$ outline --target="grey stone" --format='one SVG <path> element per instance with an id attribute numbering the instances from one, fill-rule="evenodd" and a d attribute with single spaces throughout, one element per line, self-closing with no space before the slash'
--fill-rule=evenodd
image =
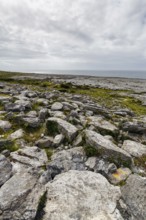
<path id="1" fill-rule="evenodd" d="M 42 166 L 46 165 L 46 164 L 48 160 L 45 150 L 39 148 L 35 146 L 33 147 L 26 147 L 15 152 L 12 152 L 11 155 L 12 160 L 19 163 L 26 165 L 31 167 L 38 168 Z"/>
<path id="2" fill-rule="evenodd" d="M 53 138 L 52 137 L 48 137 L 46 136 L 42 138 L 37 141 L 36 142 L 36 146 L 40 147 L 41 148 L 47 148 L 52 147 L 54 142 L 53 143 Z"/>
<path id="3" fill-rule="evenodd" d="M 118 130 L 116 126 L 108 121 L 99 116 L 90 116 L 92 117 L 88 117 L 87 120 L 88 120 L 90 125 L 93 125 L 97 128 L 107 131 L 112 132 L 116 132 Z"/>
<path id="4" fill-rule="evenodd" d="M 135 157 L 140 157 L 144 155 L 146 155 L 146 145 L 144 145 L 140 143 L 133 141 L 129 140 L 125 140 L 123 144 L 122 149 L 126 151 L 131 155 Z"/>
<path id="5" fill-rule="evenodd" d="M 122 126 L 122 127 L 124 131 L 128 131 L 132 133 L 142 134 L 146 132 L 146 127 L 144 123 L 140 122 L 125 122 Z"/>
<path id="6" fill-rule="evenodd" d="M 114 143 L 109 140 L 108 140 L 101 135 L 93 131 L 87 130 L 85 132 L 85 136 L 86 142 L 87 144 L 93 147 L 105 158 L 109 159 L 109 160 L 118 164 L 125 164 L 131 165 L 132 161 L 131 156 L 125 151 L 117 147 Z"/>
<path id="7" fill-rule="evenodd" d="M 8 138 L 11 138 L 9 139 L 14 140 L 19 139 L 23 137 L 24 133 L 23 129 L 18 129 L 18 130 L 11 134 L 10 134 Z"/>
<path id="8" fill-rule="evenodd" d="M 131 171 L 129 168 L 120 168 L 118 169 L 114 172 L 113 173 L 108 175 L 108 178 L 111 183 L 115 185 L 119 184 L 121 182 L 126 180 L 132 172 Z"/>
<path id="9" fill-rule="evenodd" d="M 87 220 L 92 220 L 96 219 L 101 220 L 123 220 L 122 216 L 116 208 L 117 202 L 121 195 L 119 187 L 115 187 L 109 184 L 109 183 L 102 175 L 98 174 L 88 171 L 70 171 L 63 174 L 58 175 L 53 181 L 47 184 L 47 199 L 46 206 L 44 210 L 45 214 L 43 218 L 45 220 L 61 220 L 59 219 L 68 220 L 74 219 Z"/>
<path id="10" fill-rule="evenodd" d="M 39 128 L 41 124 L 41 122 L 39 118 L 37 117 L 23 117 L 22 120 L 26 127 Z"/>
<path id="11" fill-rule="evenodd" d="M 93 170 L 95 168 L 97 160 L 97 157 L 89 157 L 85 163 L 86 166 L 91 170 Z"/>
<path id="12" fill-rule="evenodd" d="M 12 173 L 12 166 L 10 162 L 4 155 L 0 154 L 0 187 L 11 177 Z"/>
<path id="13" fill-rule="evenodd" d="M 39 202 L 41 197 L 44 193 L 44 189 L 45 190 L 43 186 L 37 182 L 38 177 L 29 173 L 30 172 L 25 172 L 23 173 L 18 173 L 16 174 L 11 178 L 1 187 L 0 192 L 0 211 L 3 213 L 0 215 L 0 219 L 25 220 L 34 220 L 37 210 Z"/>
<path id="14" fill-rule="evenodd" d="M 25 115 L 28 117 L 32 118 L 35 117 L 33 118 L 37 117 L 37 112 L 35 111 L 30 111 Z"/>
<path id="15" fill-rule="evenodd" d="M 72 169 L 73 170 L 84 170 L 85 168 L 84 161 L 85 163 L 86 158 L 85 153 L 82 147 L 77 147 L 67 150 L 60 151 L 53 154 L 51 158 L 51 162 L 47 165 L 52 166 L 56 166 L 61 172 L 65 172 Z"/>
<path id="16" fill-rule="evenodd" d="M 38 98 L 40 99 L 36 99 L 35 103 L 40 105 L 47 106 L 49 102 L 47 101 L 49 100 L 42 98 Z"/>
<path id="17" fill-rule="evenodd" d="M 11 127 L 12 126 L 10 122 L 8 121 L 0 120 L 0 129 L 1 129 L 5 131 L 9 130 Z"/>
<path id="18" fill-rule="evenodd" d="M 64 135 L 60 134 L 56 135 L 54 138 L 53 144 L 56 148 L 57 147 L 62 143 L 64 139 Z"/>
<path id="19" fill-rule="evenodd" d="M 134 220 L 139 220 L 137 219 L 144 220 L 145 220 L 146 214 L 146 208 L 145 210 L 146 204 L 146 178 L 133 174 L 132 176 L 131 174 L 127 181 L 125 185 L 121 188 L 123 200 L 124 200 L 128 208 L 128 211 L 131 213 L 132 217 L 131 219 Z"/>
<path id="20" fill-rule="evenodd" d="M 63 104 L 59 102 L 57 102 L 53 103 L 53 105 L 51 107 L 52 112 L 53 111 L 57 111 L 62 110 L 63 106 Z"/>
<path id="21" fill-rule="evenodd" d="M 83 139 L 81 134 L 79 134 L 76 138 L 73 143 L 73 146 L 82 146 Z"/>
<path id="22" fill-rule="evenodd" d="M 39 119 L 43 121 L 45 121 L 46 117 L 47 119 L 48 113 L 48 109 L 44 108 L 40 110 L 39 113 Z"/>
<path id="23" fill-rule="evenodd" d="M 48 119 L 46 125 L 49 133 L 49 129 L 52 130 L 52 126 L 54 128 L 53 132 L 57 132 L 58 131 L 63 134 L 71 141 L 76 137 L 78 130 L 75 126 L 66 121 L 59 118 L 58 118 L 52 117 L 54 118 L 50 118 Z"/>

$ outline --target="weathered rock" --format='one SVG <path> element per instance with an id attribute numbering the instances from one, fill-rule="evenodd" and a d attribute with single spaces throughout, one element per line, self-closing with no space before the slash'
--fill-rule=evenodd
<path id="1" fill-rule="evenodd" d="M 47 106 L 48 104 L 48 100 L 43 98 L 38 98 L 40 99 L 36 99 L 35 103 L 40 105 Z"/>
<path id="2" fill-rule="evenodd" d="M 0 129 L 4 130 L 5 131 L 9 130 L 11 127 L 12 126 L 10 122 L 8 121 L 6 121 L 0 120 Z"/>
<path id="3" fill-rule="evenodd" d="M 94 170 L 95 166 L 96 166 L 97 158 L 98 157 L 89 157 L 85 163 L 85 164 L 90 170 Z"/>
<path id="4" fill-rule="evenodd" d="M 131 213 L 132 217 L 131 219 L 134 220 L 140 219 L 141 220 L 145 220 L 146 214 L 146 208 L 145 210 L 146 204 L 146 178 L 144 178 L 140 176 L 133 174 L 132 176 L 131 174 L 127 181 L 125 185 L 121 188 L 123 200 L 124 200 L 128 208 L 128 211 Z"/>
<path id="5" fill-rule="evenodd" d="M 131 165 L 132 161 L 131 156 L 125 151 L 117 147 L 114 143 L 109 140 L 108 140 L 101 135 L 93 131 L 87 130 L 86 129 L 85 134 L 86 143 L 91 146 L 97 149 L 98 153 L 99 153 L 105 158 L 106 158 L 111 161 L 120 164 L 124 164 Z"/>
<path id="6" fill-rule="evenodd" d="M 129 140 L 125 140 L 123 144 L 122 149 L 126 151 L 131 155 L 135 157 L 140 157 L 144 155 L 146 155 L 146 145 L 144 145 L 140 143 L 133 141 Z"/>
<path id="7" fill-rule="evenodd" d="M 26 127 L 37 128 L 39 128 L 41 124 L 41 122 L 39 118 L 37 117 L 23 117 L 23 119 L 22 120 Z"/>
<path id="8" fill-rule="evenodd" d="M 37 111 L 29 111 L 26 115 L 26 117 L 34 118 L 37 117 Z"/>
<path id="9" fill-rule="evenodd" d="M 61 172 L 65 172 L 72 169 L 73 170 L 85 170 L 85 166 L 84 163 L 86 159 L 85 153 L 82 147 L 77 147 L 67 150 L 60 151 L 56 153 L 53 154 L 51 158 L 51 162 L 49 164 L 49 170 L 51 165 L 58 168 Z"/>
<path id="10" fill-rule="evenodd" d="M 16 100 L 15 103 L 9 103 L 5 105 L 5 109 L 6 111 L 19 112 L 31 109 L 31 102 L 26 100 L 22 100 L 24 99 L 20 100 Z"/>
<path id="11" fill-rule="evenodd" d="M 53 111 L 49 110 L 49 113 L 50 117 L 54 117 L 64 119 L 65 120 L 66 119 L 66 115 L 61 111 Z"/>
<path id="12" fill-rule="evenodd" d="M 24 133 L 23 129 L 19 129 L 13 133 L 9 135 L 9 138 L 13 140 L 19 139 L 23 137 Z"/>
<path id="13" fill-rule="evenodd" d="M 45 136 L 45 137 L 40 139 L 36 142 L 36 146 L 40 147 L 41 148 L 47 148 L 52 147 L 54 142 L 53 143 L 53 139 L 54 138 L 50 137 Z"/>
<path id="14" fill-rule="evenodd" d="M 0 187 L 11 177 L 12 173 L 12 166 L 10 162 L 6 157 L 1 154 L 0 155 Z"/>
<path id="15" fill-rule="evenodd" d="M 37 147 L 26 147 L 23 149 L 21 149 L 15 152 L 12 152 L 11 155 L 12 160 L 23 164 L 28 166 L 37 168 L 42 166 L 46 165 L 46 164 L 48 160 L 45 150 L 41 149 Z"/>
<path id="16" fill-rule="evenodd" d="M 131 171 L 129 168 L 120 168 L 116 170 L 117 171 L 113 173 L 108 176 L 109 179 L 112 184 L 116 185 L 123 181 L 125 181 L 129 176 L 132 172 Z"/>
<path id="17" fill-rule="evenodd" d="M 23 172 L 25 173 L 18 173 L 16 174 L 3 185 L 0 190 L 0 213 L 1 211 L 0 219 L 2 220 L 6 219 L 19 220 L 34 220 L 37 210 L 40 199 L 40 198 L 44 193 L 44 188 L 41 184 L 37 183 L 37 181 L 38 177 L 27 172 Z"/>
<path id="18" fill-rule="evenodd" d="M 32 105 L 31 101 L 21 100 L 17 100 L 16 99 L 15 104 L 17 104 L 24 107 L 26 109 L 24 110 L 28 110 L 31 109 Z"/>
<path id="19" fill-rule="evenodd" d="M 53 111 L 57 111 L 62 110 L 63 106 L 63 104 L 59 102 L 55 102 L 51 107 L 52 112 Z"/>
<path id="20" fill-rule="evenodd" d="M 142 134 L 146 132 L 146 127 L 144 123 L 140 122 L 127 122 L 123 124 L 122 127 L 124 131 L 128 131 L 132 133 L 137 133 L 140 134 L 138 133 Z"/>
<path id="21" fill-rule="evenodd" d="M 89 125 L 93 125 L 97 128 L 105 131 L 114 133 L 118 131 L 117 127 L 108 121 L 99 116 L 92 116 L 87 118 L 89 122 Z"/>
<path id="22" fill-rule="evenodd" d="M 73 146 L 82 146 L 83 139 L 81 134 L 79 134 L 76 138 L 73 143 Z"/>
<path id="23" fill-rule="evenodd" d="M 78 131 L 76 127 L 68 122 L 59 118 L 58 118 L 52 117 L 54 118 L 49 118 L 47 121 L 46 125 L 48 130 L 48 133 L 52 134 L 55 133 L 59 133 L 59 132 L 65 135 L 67 139 L 68 138 L 71 142 L 76 136 L 77 135 L 77 131 Z"/>
<path id="24" fill-rule="evenodd" d="M 47 119 L 48 113 L 48 109 L 44 108 L 40 110 L 39 113 L 39 118 L 41 121 L 45 121 L 46 117 Z"/>
<path id="25" fill-rule="evenodd" d="M 12 97 L 4 95 L 0 95 L 0 102 L 2 103 L 6 103 L 4 102 L 9 101 L 13 98 Z"/>
<path id="26" fill-rule="evenodd" d="M 44 210 L 45 211 L 44 220 L 57 220 L 61 219 L 66 220 L 77 219 L 84 220 L 84 219 L 88 220 L 92 220 L 96 219 L 101 220 L 121 220 L 123 219 L 120 214 L 116 207 L 117 202 L 120 197 L 120 192 L 119 187 L 115 187 L 109 184 L 107 180 L 101 175 L 88 171 L 70 171 L 59 175 L 55 177 L 54 181 L 47 184 L 47 199 L 46 206 Z"/>

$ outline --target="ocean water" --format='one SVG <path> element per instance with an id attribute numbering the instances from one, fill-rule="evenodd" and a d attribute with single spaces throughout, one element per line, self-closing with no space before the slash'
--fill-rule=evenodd
<path id="1" fill-rule="evenodd" d="M 146 71 L 128 71 L 130 70 L 126 71 L 127 70 L 123 71 L 118 71 L 114 70 L 106 71 L 100 70 L 102 71 L 92 70 L 48 70 L 50 71 L 36 72 L 37 73 L 53 74 L 57 74 L 61 75 L 59 74 L 70 75 L 81 75 L 90 76 L 113 77 L 131 78 L 146 79 Z"/>

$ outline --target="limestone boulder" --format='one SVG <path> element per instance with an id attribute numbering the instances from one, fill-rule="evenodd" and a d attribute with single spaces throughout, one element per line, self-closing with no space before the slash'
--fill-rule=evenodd
<path id="1" fill-rule="evenodd" d="M 76 219 L 85 220 L 123 220 L 122 216 L 116 207 L 121 194 L 119 187 L 115 187 L 110 184 L 102 175 L 98 174 L 88 171 L 72 171 L 74 170 L 61 174 L 55 177 L 55 179 L 47 184 L 47 199 L 46 206 L 44 210 L 45 214 L 43 218 L 45 220 L 61 220 L 59 219 L 68 220 L 78 220 Z"/>

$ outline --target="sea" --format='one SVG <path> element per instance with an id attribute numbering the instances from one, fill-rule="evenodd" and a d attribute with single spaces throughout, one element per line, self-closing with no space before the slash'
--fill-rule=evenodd
<path id="1" fill-rule="evenodd" d="M 104 70 L 72 70 L 51 70 L 47 71 L 43 71 L 41 72 L 34 71 L 35 73 L 44 74 L 49 74 L 66 75 L 81 75 L 88 76 L 111 77 L 118 77 L 127 78 L 131 78 L 146 79 L 146 71 L 141 71 L 123 70 L 108 70 L 110 71 Z"/>

